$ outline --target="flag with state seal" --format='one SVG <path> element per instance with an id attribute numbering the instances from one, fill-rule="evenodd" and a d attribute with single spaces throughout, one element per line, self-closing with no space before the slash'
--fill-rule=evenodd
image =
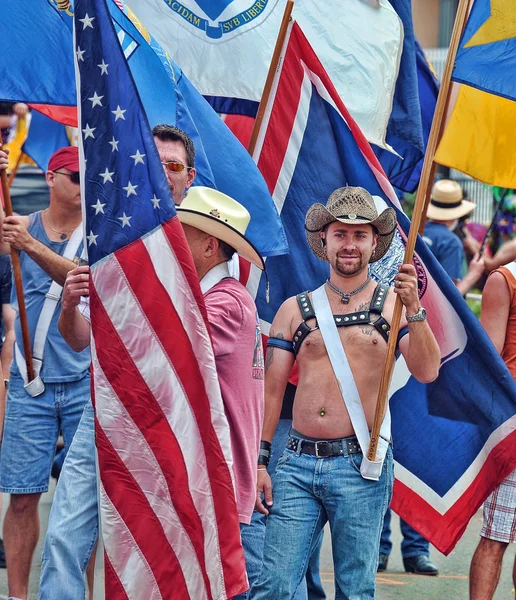
<path id="1" fill-rule="evenodd" d="M 86 213 L 86 239 L 91 270 L 90 299 L 92 334 L 93 395 L 99 470 L 99 508 L 104 557 L 105 597 L 114 600 L 130 598 L 210 600 L 232 598 L 248 588 L 233 481 L 230 437 L 218 380 L 205 309 L 198 278 L 142 104 L 105 0 L 79 0 L 75 7 L 75 52 L 78 75 L 84 208 Z"/>
<path id="2" fill-rule="evenodd" d="M 287 0 L 135 0 L 131 0 L 130 6 L 153 36 L 170 55 L 179 61 L 184 72 L 193 84 L 211 103 L 219 113 L 228 113 L 227 102 L 232 101 L 231 113 L 254 115 L 262 94 Z M 293 13 L 333 79 L 338 91 L 370 141 L 382 147 L 387 147 L 385 139 L 402 52 L 403 34 L 402 22 L 388 0 L 327 0 L 321 3 L 310 0 L 296 0 Z"/>
<path id="3" fill-rule="evenodd" d="M 516 467 L 516 384 L 479 322 L 422 239 L 418 237 L 414 261 L 419 277 L 419 294 L 441 351 L 440 375 L 432 384 L 421 384 L 410 374 L 402 355 L 397 358 L 389 394 L 396 476 L 392 508 L 445 554 L 449 553 L 460 538 L 469 521 L 495 486 Z M 379 211 L 388 206 L 395 209 L 398 221 L 398 231 L 386 256 L 371 265 L 371 277 L 391 286 L 404 255 L 404 245 L 410 225 L 380 164 L 360 129 L 341 100 L 328 75 L 298 24 L 294 22 L 289 33 L 257 143 L 254 157 L 266 180 L 280 213 L 288 238 L 290 253 L 284 256 L 268 258 L 266 264 L 271 284 L 270 303 L 266 302 L 265 277 L 252 267 L 248 288 L 255 295 L 263 332 L 267 334 L 276 312 L 286 299 L 304 291 L 317 289 L 329 275 L 329 266 L 315 257 L 307 246 L 304 218 L 313 202 L 325 203 L 335 189 L 347 185 L 365 187 L 374 197 Z"/>

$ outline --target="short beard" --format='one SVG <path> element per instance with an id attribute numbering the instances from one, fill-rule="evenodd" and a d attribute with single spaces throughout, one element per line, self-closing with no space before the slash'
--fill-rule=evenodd
<path id="1" fill-rule="evenodd" d="M 364 270 L 364 268 L 367 268 L 367 265 L 364 265 L 364 259 L 362 255 L 354 257 L 358 262 L 354 264 L 348 264 L 344 266 L 339 264 L 339 259 L 344 257 L 335 256 L 332 266 L 336 272 L 340 275 L 344 277 L 351 277 L 356 275 Z"/>

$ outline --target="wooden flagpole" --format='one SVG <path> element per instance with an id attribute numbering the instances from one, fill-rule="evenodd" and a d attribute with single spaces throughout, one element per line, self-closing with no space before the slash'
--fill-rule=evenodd
<path id="1" fill-rule="evenodd" d="M 405 249 L 404 264 L 412 262 L 418 232 L 423 216 L 426 212 L 427 198 L 431 190 L 432 174 L 435 170 L 434 159 L 443 126 L 451 88 L 451 77 L 460 40 L 468 14 L 470 0 L 460 0 L 438 98 L 424 161 L 420 183 L 418 187 L 411 225 Z M 402 311 L 402 302 L 397 295 L 393 314 L 386 357 L 379 390 L 372 431 L 370 444 L 367 455 L 368 459 L 372 461 L 376 459 L 380 430 L 386 410 L 389 389 L 394 366 L 395 353 Z"/>
<path id="2" fill-rule="evenodd" d="M 281 24 L 270 65 L 261 99 L 255 120 L 251 137 L 248 148 L 248 152 L 252 156 L 254 152 L 261 126 L 269 99 L 273 83 L 279 64 L 284 43 L 294 4 L 294 0 L 287 0 L 287 2 Z"/>
<path id="3" fill-rule="evenodd" d="M 27 371 L 28 382 L 33 381 L 35 377 L 34 372 L 29 332 L 28 321 L 25 303 L 22 279 L 19 252 L 15 249 L 11 247 L 11 258 L 15 283 L 22 336 L 24 353 Z M 13 212 L 8 179 L 5 169 L 0 171 L 2 189 L 5 203 L 5 212 L 6 216 L 12 216 Z"/>

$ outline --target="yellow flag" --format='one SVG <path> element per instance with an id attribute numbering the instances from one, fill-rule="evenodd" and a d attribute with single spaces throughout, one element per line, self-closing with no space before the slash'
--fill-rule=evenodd
<path id="1" fill-rule="evenodd" d="M 437 163 L 456 169 L 488 184 L 509 188 L 516 188 L 516 102 L 465 85 L 461 85 L 456 103 L 435 157 Z"/>
<path id="2" fill-rule="evenodd" d="M 8 172 L 11 172 L 21 160 L 23 154 L 22 147 L 27 137 L 29 128 L 28 119 L 24 117 L 17 120 L 15 133 L 13 138 L 5 145 L 10 151 L 8 161 Z"/>

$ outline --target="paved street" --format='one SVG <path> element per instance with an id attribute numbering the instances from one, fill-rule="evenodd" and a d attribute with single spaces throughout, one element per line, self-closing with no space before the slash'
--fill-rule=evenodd
<path id="1" fill-rule="evenodd" d="M 439 577 L 424 577 L 405 574 L 399 549 L 401 539 L 398 519 L 394 514 L 392 522 L 394 550 L 389 562 L 388 572 L 377 576 L 378 591 L 377 596 L 378 600 L 468 600 L 468 573 L 470 560 L 476 546 L 481 525 L 481 513 L 478 513 L 471 523 L 460 543 L 449 557 L 445 557 L 435 550 L 432 551 L 432 558 L 439 568 L 441 573 Z M 508 549 L 500 583 L 494 600 L 509 600 L 514 597 L 511 573 L 515 550 L 512 546 Z M 334 598 L 330 535 L 326 532 L 321 560 L 321 569 L 322 577 L 329 600 Z M 37 586 L 40 570 L 42 538 L 36 553 L 31 576 L 31 600 L 37 599 Z M 40 508 L 42 532 L 46 527 L 52 494 L 50 492 L 42 497 Z M 7 596 L 6 571 L 0 569 L 0 600 L 5 600 Z M 3 514 L 5 512 L 8 499 L 4 496 Z M 57 593 L 54 600 L 60 600 Z"/>

